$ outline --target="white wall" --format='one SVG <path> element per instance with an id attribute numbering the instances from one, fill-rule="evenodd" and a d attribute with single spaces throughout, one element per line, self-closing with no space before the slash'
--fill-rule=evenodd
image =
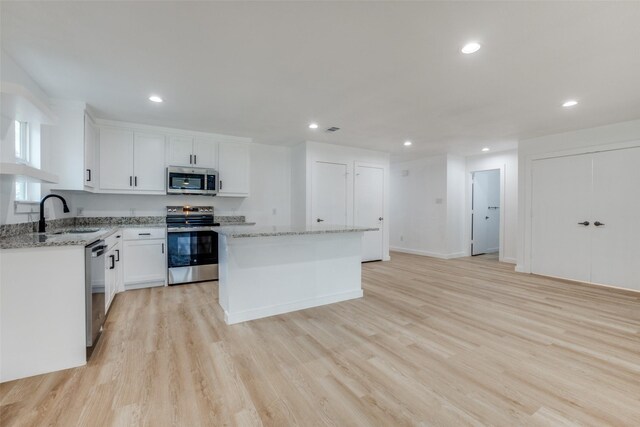
<path id="1" fill-rule="evenodd" d="M 518 160 L 519 165 L 518 184 L 520 190 L 518 200 L 518 223 L 517 234 L 518 238 L 517 253 L 517 271 L 530 272 L 531 230 L 531 204 L 532 190 L 531 167 L 534 159 L 553 157 L 599 151 L 616 148 L 640 146 L 640 120 L 635 120 L 620 123 L 541 137 L 520 141 Z"/>
<path id="2" fill-rule="evenodd" d="M 289 225 L 291 221 L 291 149 L 287 147 L 273 146 L 258 144 L 251 144 L 250 196 L 244 198 L 167 195 L 125 195 L 59 191 L 57 192 L 70 198 L 70 208 L 75 216 L 78 207 L 84 209 L 83 216 L 151 216 L 166 216 L 165 206 L 170 205 L 213 205 L 217 215 L 245 215 L 248 221 L 264 225 Z"/>
<path id="3" fill-rule="evenodd" d="M 449 254 L 447 246 L 447 156 L 443 155 L 418 159 L 405 162 L 391 164 L 391 187 L 390 192 L 391 206 L 390 247 L 394 250 L 424 255 L 448 258 Z"/>
<path id="4" fill-rule="evenodd" d="M 502 152 L 485 154 L 467 157 L 466 162 L 466 212 L 464 224 L 465 234 L 465 252 L 470 255 L 471 227 L 471 173 L 477 171 L 497 169 L 501 170 L 500 239 L 502 248 L 500 258 L 502 262 L 516 263 L 517 255 L 518 223 L 518 150 L 511 150 Z"/>
<path id="5" fill-rule="evenodd" d="M 446 204 L 447 208 L 446 227 L 446 238 L 447 242 L 446 247 L 446 252 L 448 257 L 457 257 L 466 256 L 464 234 L 465 212 L 465 174 L 466 162 L 464 157 L 451 155 L 447 155 L 447 191 Z"/>
<path id="6" fill-rule="evenodd" d="M 49 97 L 40 87 L 3 49 L 0 53 L 0 74 L 2 81 L 20 85 L 28 90 L 38 103 L 49 105 Z M 37 220 L 39 214 L 17 214 L 14 209 L 15 195 L 15 176 L 0 175 L 0 224 L 11 224 Z M 40 124 L 31 123 L 29 131 L 32 141 L 32 162 L 35 167 L 39 167 L 44 170 L 48 170 L 49 162 L 48 155 L 54 148 L 49 147 L 45 137 L 41 138 Z M 4 116 L 0 117 L 0 158 L 2 162 L 15 162 L 14 139 L 14 118 Z M 59 202 L 48 202 L 45 210 L 48 218 L 59 218 L 70 215 L 62 214 L 62 207 Z M 50 192 L 49 187 L 35 183 L 29 183 L 29 191 L 37 198 L 44 196 Z M 33 209 L 38 210 L 37 204 Z"/>

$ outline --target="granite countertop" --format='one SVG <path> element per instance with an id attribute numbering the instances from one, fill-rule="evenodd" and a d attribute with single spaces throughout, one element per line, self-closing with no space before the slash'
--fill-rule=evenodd
<path id="1" fill-rule="evenodd" d="M 243 226 L 239 227 L 233 226 L 223 226 L 216 230 L 220 234 L 230 238 L 272 237 L 277 236 L 308 235 L 320 234 L 343 233 L 371 231 L 375 231 L 380 229 L 373 227 L 345 226 L 323 225 L 316 225 L 312 226 L 272 226 L 268 227 L 262 226 Z"/>
<path id="2" fill-rule="evenodd" d="M 157 224 L 146 223 L 144 224 L 124 224 L 120 225 L 98 224 L 73 227 L 55 228 L 44 233 L 25 233 L 0 239 L 0 249 L 30 248 L 39 247 L 64 246 L 86 246 L 98 240 L 104 239 L 119 230 L 126 228 L 166 228 L 166 223 Z M 65 231 L 73 229 L 98 229 L 94 232 L 90 233 L 64 233 Z M 61 234 L 54 234 L 58 232 L 64 232 Z"/>

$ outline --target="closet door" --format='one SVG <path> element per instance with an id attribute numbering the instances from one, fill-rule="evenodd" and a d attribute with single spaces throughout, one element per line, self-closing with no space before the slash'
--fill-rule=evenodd
<path id="1" fill-rule="evenodd" d="M 591 282 L 595 283 L 640 290 L 640 147 L 598 153 L 593 156 L 593 197 L 594 203 L 592 219 L 604 225 L 593 225 L 592 255 L 593 253 Z"/>
<path id="2" fill-rule="evenodd" d="M 532 237 L 532 273 L 588 282 L 590 278 L 592 217 L 591 218 L 592 162 L 592 155 L 580 155 L 533 161 Z M 582 225 L 583 222 L 589 222 L 589 225 Z"/>

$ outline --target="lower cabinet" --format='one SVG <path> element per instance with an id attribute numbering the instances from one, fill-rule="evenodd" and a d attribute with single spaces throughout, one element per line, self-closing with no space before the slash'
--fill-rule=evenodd
<path id="1" fill-rule="evenodd" d="M 105 275 L 105 311 L 107 313 L 115 296 L 119 289 L 122 276 L 122 271 L 121 267 L 122 263 L 121 252 L 121 244 L 118 240 L 114 245 L 109 248 L 106 254 L 105 265 L 106 270 Z"/>
<path id="2" fill-rule="evenodd" d="M 123 254 L 123 271 L 124 289 L 127 290 L 166 285 L 167 275 L 166 232 L 164 228 L 150 228 L 148 229 L 137 228 L 133 229 L 125 229 L 123 232 L 124 241 Z"/>

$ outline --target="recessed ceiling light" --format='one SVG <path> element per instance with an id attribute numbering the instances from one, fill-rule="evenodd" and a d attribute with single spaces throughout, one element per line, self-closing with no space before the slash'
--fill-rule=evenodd
<path id="1" fill-rule="evenodd" d="M 561 105 L 564 107 L 572 107 L 578 104 L 579 103 L 575 100 L 568 100 Z"/>
<path id="2" fill-rule="evenodd" d="M 410 141 L 405 141 L 404 144 L 404 146 L 411 146 L 412 144 L 412 142 Z"/>
<path id="3" fill-rule="evenodd" d="M 481 151 L 483 152 L 487 152 L 491 150 L 487 147 L 483 147 Z"/>
<path id="4" fill-rule="evenodd" d="M 465 54 L 469 54 L 477 52 L 481 47 L 481 45 L 477 42 L 470 42 L 466 44 L 465 44 L 461 50 L 461 52 Z"/>
<path id="5" fill-rule="evenodd" d="M 318 124 L 316 123 L 311 123 L 310 125 L 309 123 L 309 128 L 312 129 L 316 129 L 318 128 Z"/>
<path id="6" fill-rule="evenodd" d="M 153 95 L 148 98 L 151 102 L 159 103 L 163 102 L 163 100 L 160 96 L 154 95 Z"/>

